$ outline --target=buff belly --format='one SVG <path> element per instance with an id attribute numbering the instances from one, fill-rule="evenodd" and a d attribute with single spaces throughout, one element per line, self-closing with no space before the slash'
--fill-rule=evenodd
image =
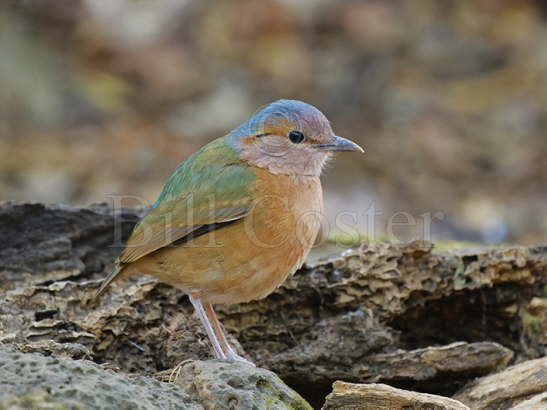
<path id="1" fill-rule="evenodd" d="M 277 178 L 277 185 L 268 181 L 269 187 L 277 187 L 277 192 L 268 194 L 267 200 L 259 201 L 248 216 L 218 229 L 196 238 L 182 245 L 163 248 L 144 257 L 128 266 L 124 276 L 140 273 L 153 275 L 162 281 L 181 289 L 187 293 L 211 303 L 233 304 L 263 298 L 275 290 L 285 279 L 299 268 L 312 247 L 320 227 L 320 217 L 322 209 L 321 185 L 318 179 L 297 181 L 286 178 Z"/>

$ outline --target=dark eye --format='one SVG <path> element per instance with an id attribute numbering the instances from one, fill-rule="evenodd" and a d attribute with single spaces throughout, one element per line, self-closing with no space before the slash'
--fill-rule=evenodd
<path id="1" fill-rule="evenodd" d="M 289 138 L 292 143 L 297 144 L 302 143 L 305 139 L 305 137 L 303 133 L 299 131 L 295 130 L 291 131 L 290 131 L 288 135 Z"/>

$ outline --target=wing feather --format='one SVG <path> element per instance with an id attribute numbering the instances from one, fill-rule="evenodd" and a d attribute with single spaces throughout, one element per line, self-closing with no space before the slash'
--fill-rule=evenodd
<path id="1" fill-rule="evenodd" d="M 118 260 L 120 264 L 133 262 L 188 235 L 198 229 L 206 225 L 236 220 L 242 218 L 249 213 L 253 200 L 249 185 L 255 177 L 245 166 L 229 164 L 217 170 L 209 169 L 203 174 L 202 178 L 193 178 L 192 185 L 184 191 L 174 195 L 174 188 L 168 184 L 178 183 L 172 178 L 163 190 L 169 189 L 170 194 L 147 214 L 136 226 Z"/>

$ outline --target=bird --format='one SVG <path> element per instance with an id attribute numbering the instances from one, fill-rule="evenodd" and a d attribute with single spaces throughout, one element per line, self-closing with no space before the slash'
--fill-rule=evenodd
<path id="1" fill-rule="evenodd" d="M 329 121 L 319 109 L 302 101 L 281 99 L 262 107 L 249 119 L 224 136 L 210 142 L 183 161 L 167 181 L 156 202 L 135 227 L 115 263 L 115 268 L 102 282 L 93 298 L 98 298 L 113 281 L 141 274 L 148 274 L 186 293 L 209 338 L 214 355 L 218 359 L 254 364 L 238 354 L 229 343 L 213 308 L 214 304 L 238 304 L 266 297 L 302 266 L 320 231 L 323 218 L 323 196 L 320 176 L 327 162 L 334 152 L 345 151 L 365 152 L 362 148 L 351 140 L 335 135 Z"/>

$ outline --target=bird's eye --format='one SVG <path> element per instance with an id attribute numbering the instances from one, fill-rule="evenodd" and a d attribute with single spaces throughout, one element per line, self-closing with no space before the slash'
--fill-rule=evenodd
<path id="1" fill-rule="evenodd" d="M 299 144 L 303 142 L 305 139 L 305 137 L 303 133 L 299 131 L 295 130 L 289 132 L 288 136 L 291 142 L 295 144 Z"/>

